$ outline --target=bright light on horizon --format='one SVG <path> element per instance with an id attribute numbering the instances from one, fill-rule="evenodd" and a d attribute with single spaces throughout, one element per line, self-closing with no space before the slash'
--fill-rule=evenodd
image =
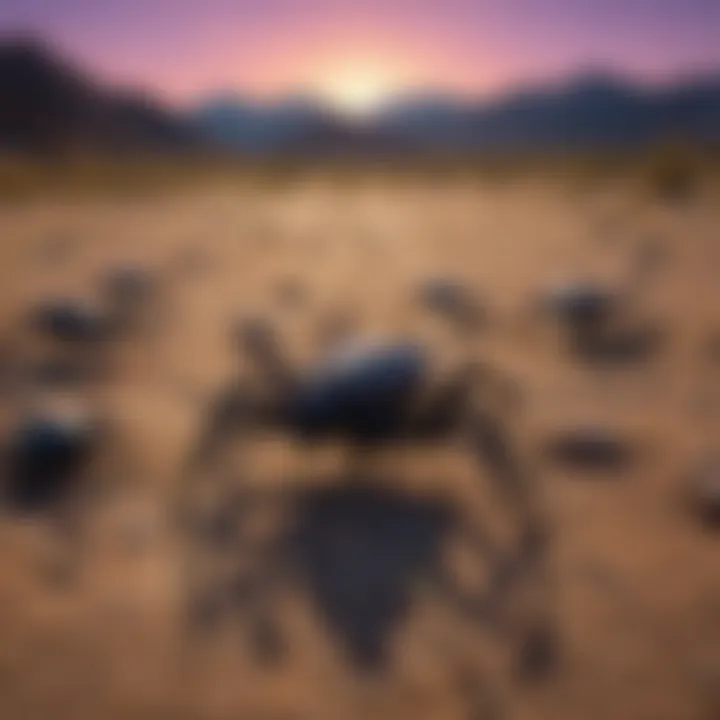
<path id="1" fill-rule="evenodd" d="M 382 108 L 399 89 L 398 83 L 390 76 L 373 68 L 358 68 L 341 68 L 319 84 L 316 93 L 320 99 L 336 112 L 349 117 L 359 119 L 373 115 Z"/>

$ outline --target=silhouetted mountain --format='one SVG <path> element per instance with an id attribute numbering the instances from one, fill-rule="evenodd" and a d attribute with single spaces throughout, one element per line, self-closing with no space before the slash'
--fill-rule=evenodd
<path id="1" fill-rule="evenodd" d="M 692 84 L 654 90 L 638 87 L 610 77 L 594 75 L 581 78 L 561 87 L 517 94 L 495 103 L 478 108 L 474 113 L 472 139 L 479 147 L 562 149 L 635 146 L 667 137 L 685 136 L 701 141 L 720 140 L 720 78 L 696 81 Z"/>
<path id="2" fill-rule="evenodd" d="M 191 114 L 191 119 L 202 131 L 209 140 L 223 148 L 251 153 L 261 153 L 285 148 L 331 124 L 331 119 L 320 107 L 303 98 L 290 98 L 277 104 L 253 104 L 233 95 L 216 97 L 206 102 Z"/>
<path id="3" fill-rule="evenodd" d="M 331 112 L 308 98 L 291 98 L 275 104 L 253 104 L 235 96 L 227 95 L 206 102 L 192 114 L 192 118 L 202 130 L 208 141 L 225 148 L 251 154 L 277 153 L 290 154 L 385 154 L 412 147 L 410 137 L 403 137 L 388 127 L 374 123 L 354 123 Z"/>
<path id="4" fill-rule="evenodd" d="M 418 95 L 397 100 L 371 121 L 356 126 L 332 117 L 309 103 L 262 107 L 227 96 L 222 103 L 206 104 L 193 117 L 208 135 L 225 143 L 227 147 L 260 152 L 285 150 L 289 146 L 297 149 L 306 141 L 309 148 L 368 152 L 433 150 L 482 151 L 554 150 L 633 147 L 668 137 L 686 137 L 703 142 L 720 141 L 720 76 L 699 78 L 661 89 L 644 88 L 604 74 L 590 74 L 561 85 L 540 87 L 509 94 L 491 101 L 466 103 L 441 95 Z"/>
<path id="5" fill-rule="evenodd" d="M 469 102 L 436 93 L 399 97 L 374 118 L 354 124 L 308 98 L 294 97 L 272 104 L 254 104 L 234 95 L 216 96 L 187 113 L 173 112 L 146 95 L 105 88 L 37 41 L 17 39 L 0 42 L 0 149 L 39 152 L 173 152 L 195 149 L 234 151 L 245 153 L 387 154 L 430 151 L 483 152 L 590 149 L 639 146 L 670 135 L 708 142 L 720 142 L 720 75 L 692 79 L 670 87 L 651 89 L 600 73 L 587 74 L 567 83 L 524 89 L 489 101 Z"/>
<path id="6" fill-rule="evenodd" d="M 397 137 L 402 137 L 416 145 L 449 146 L 464 146 L 473 138 L 474 130 L 473 105 L 437 93 L 431 94 L 417 94 L 400 98 L 386 107 L 377 121 L 386 131 Z"/>
<path id="7" fill-rule="evenodd" d="M 73 151 L 108 152 L 175 150 L 192 146 L 197 140 L 197 133 L 194 127 L 157 104 L 149 97 L 138 94 L 105 89 L 37 40 L 16 39 L 0 43 L 0 148 L 23 151 L 56 153 Z"/>

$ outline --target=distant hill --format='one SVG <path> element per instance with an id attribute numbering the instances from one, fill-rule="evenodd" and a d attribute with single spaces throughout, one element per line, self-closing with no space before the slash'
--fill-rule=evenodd
<path id="1" fill-rule="evenodd" d="M 703 79 L 655 90 L 632 85 L 622 80 L 606 76 L 597 75 L 578 78 L 563 86 L 519 94 L 477 109 L 473 113 L 471 141 L 483 147 L 520 147 L 561 149 L 635 146 L 668 137 L 685 137 L 704 142 L 720 140 L 720 77 Z"/>
<path id="2" fill-rule="evenodd" d="M 682 137 L 702 142 L 720 143 L 720 75 L 699 77 L 662 88 L 644 87 L 610 75 L 592 72 L 563 83 L 516 91 L 494 99 L 471 102 L 436 93 L 399 97 L 374 118 L 356 124 L 337 116 L 307 97 L 292 97 L 273 104 L 256 104 L 234 94 L 215 96 L 184 112 L 164 106 L 148 94 L 105 87 L 37 40 L 17 39 L 0 42 L 0 149 L 38 153 L 93 152 L 105 153 L 215 151 L 249 154 L 367 154 L 414 153 L 431 151 L 480 152 L 592 149 L 634 147 L 667 137 Z"/>
<path id="3" fill-rule="evenodd" d="M 149 97 L 138 93 L 104 88 L 42 43 L 31 38 L 0 42 L 0 148 L 38 153 L 90 152 L 175 151 L 191 147 L 198 142 L 199 134 L 191 124 L 162 107 Z"/>
<path id="4" fill-rule="evenodd" d="M 189 118 L 203 133 L 208 139 L 224 148 L 253 153 L 262 153 L 287 147 L 327 126 L 332 122 L 330 117 L 311 101 L 303 98 L 289 98 L 277 104 L 254 104 L 234 95 L 212 97 L 191 113 Z"/>
<path id="5" fill-rule="evenodd" d="M 580 77 L 562 85 L 540 87 L 513 93 L 489 101 L 466 103 L 442 95 L 416 96 L 398 100 L 371 121 L 355 127 L 328 115 L 309 103 L 270 106 L 258 106 L 228 95 L 221 104 L 205 104 L 193 114 L 193 119 L 208 135 L 229 147 L 247 151 L 265 152 L 299 147 L 306 141 L 311 148 L 368 152 L 433 150 L 478 151 L 559 150 L 632 147 L 669 137 L 684 137 L 702 142 L 720 142 L 720 75 L 695 79 L 658 89 L 636 86 L 616 77 L 594 74 Z"/>

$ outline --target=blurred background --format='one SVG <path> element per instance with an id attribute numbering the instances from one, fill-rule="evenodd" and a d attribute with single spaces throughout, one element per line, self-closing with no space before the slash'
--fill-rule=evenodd
<path id="1" fill-rule="evenodd" d="M 2 143 L 7 152 L 101 152 L 210 150 L 249 155 L 276 155 L 290 152 L 377 153 L 453 152 L 459 154 L 627 149 L 676 136 L 708 143 L 717 141 L 718 71 L 716 40 L 720 11 L 702 0 L 680 4 L 671 0 L 571 4 L 557 0 L 438 4 L 415 3 L 275 2 L 260 6 L 223 2 L 136 3 L 40 2 L 6 3 L 2 11 Z"/>
<path id="2" fill-rule="evenodd" d="M 0 9 L 0 633 L 0 717 L 11 719 L 335 720 L 339 718 L 720 720 L 720 129 L 720 5 L 709 0 L 265 0 L 5 0 Z"/>

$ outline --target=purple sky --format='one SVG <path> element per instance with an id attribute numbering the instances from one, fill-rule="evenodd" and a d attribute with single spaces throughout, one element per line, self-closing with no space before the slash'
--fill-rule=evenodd
<path id="1" fill-rule="evenodd" d="M 697 70 L 720 69 L 720 0 L 0 0 L 0 29 L 3 33 L 36 32 L 50 39 L 105 78 L 147 87 L 179 100 L 220 89 L 240 89 L 257 95 L 325 85 L 346 67 L 357 74 L 383 75 L 390 86 L 434 85 L 462 92 L 489 92 L 512 83 L 564 75 L 585 66 L 605 66 L 652 79 Z"/>

